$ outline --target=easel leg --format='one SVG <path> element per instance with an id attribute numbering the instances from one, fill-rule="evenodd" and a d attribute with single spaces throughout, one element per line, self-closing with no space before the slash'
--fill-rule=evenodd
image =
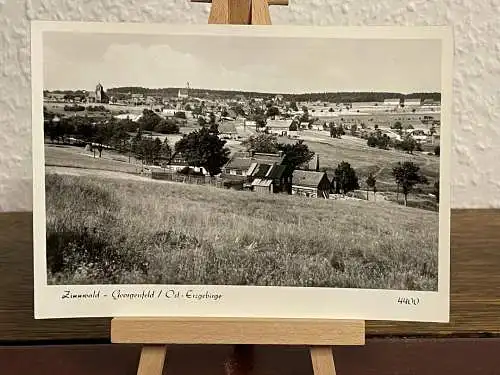
<path id="1" fill-rule="evenodd" d="M 142 349 L 138 368 L 137 375 L 162 375 L 165 361 L 167 347 L 164 345 L 145 345 Z"/>
<path id="2" fill-rule="evenodd" d="M 271 20 L 268 2 L 268 0 L 252 0 L 251 18 L 251 24 L 256 25 L 271 25 Z"/>
<path id="3" fill-rule="evenodd" d="M 225 364 L 225 375 L 247 375 L 252 371 L 253 365 L 254 345 L 234 345 L 233 349 L 233 353 L 228 359 Z"/>
<path id="4" fill-rule="evenodd" d="M 311 347 L 310 352 L 314 375 L 336 375 L 336 373 L 333 356 L 332 347 L 328 346 L 318 346 L 316 347 Z"/>
<path id="5" fill-rule="evenodd" d="M 212 4 L 209 16 L 208 23 L 211 24 L 229 24 L 229 4 L 227 0 L 212 0 Z"/>

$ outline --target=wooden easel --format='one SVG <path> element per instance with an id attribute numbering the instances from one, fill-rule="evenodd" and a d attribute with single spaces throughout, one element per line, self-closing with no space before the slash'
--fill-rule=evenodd
<path id="1" fill-rule="evenodd" d="M 339 345 L 365 345 L 365 322 L 361 320 L 286 319 L 285 319 L 201 318 L 114 318 L 111 322 L 111 341 L 114 343 L 143 344 L 137 375 L 162 375 L 168 344 L 235 344 L 233 356 L 226 362 L 226 375 L 247 375 L 251 369 L 252 363 L 253 345 L 309 345 L 313 370 L 315 375 L 336 375 L 333 357 L 332 346 Z"/>
<path id="2" fill-rule="evenodd" d="M 167 351 L 167 345 L 178 344 L 234 344 L 234 351 L 232 357 L 228 359 L 225 366 L 227 375 L 247 375 L 252 368 L 253 345 L 305 345 L 310 347 L 310 354 L 314 375 L 336 375 L 332 347 L 336 345 L 365 345 L 365 322 L 361 320 L 272 319 L 185 318 L 114 318 L 111 322 L 111 341 L 114 343 L 143 344 L 137 375 L 162 375 Z M 288 5 L 288 0 L 190 0 L 193 2 L 212 3 L 209 19 L 209 24 L 238 24 L 271 25 L 269 5 Z"/>

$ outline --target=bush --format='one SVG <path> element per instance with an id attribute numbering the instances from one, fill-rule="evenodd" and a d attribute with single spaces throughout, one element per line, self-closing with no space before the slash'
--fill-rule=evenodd
<path id="1" fill-rule="evenodd" d="M 440 156 L 440 147 L 439 145 L 434 148 L 434 153 L 436 156 Z"/>
<path id="2" fill-rule="evenodd" d="M 186 167 L 183 168 L 177 171 L 177 173 L 185 175 L 198 176 L 204 176 L 204 174 L 200 171 L 196 171 L 192 168 L 186 166 Z"/>
<path id="3" fill-rule="evenodd" d="M 156 126 L 155 125 L 153 130 L 156 132 L 164 134 L 177 134 L 180 132 L 180 128 L 176 121 L 170 120 L 162 120 Z"/>
<path id="4" fill-rule="evenodd" d="M 65 105 L 64 107 L 64 111 L 68 111 L 75 112 L 85 111 L 85 107 L 84 106 L 76 105 Z"/>

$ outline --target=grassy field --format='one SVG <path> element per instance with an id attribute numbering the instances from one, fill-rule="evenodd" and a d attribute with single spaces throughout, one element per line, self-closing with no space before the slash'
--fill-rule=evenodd
<path id="1" fill-rule="evenodd" d="M 53 284 L 121 283 L 200 284 L 271 285 L 426 290 L 437 290 L 438 231 L 438 217 L 436 213 L 389 204 L 358 201 L 335 201 L 235 191 L 195 185 L 60 175 L 46 175 L 48 281 Z"/>
<path id="2" fill-rule="evenodd" d="M 97 150 L 95 159 L 92 152 L 86 151 L 82 147 L 63 145 L 45 144 L 45 165 L 47 166 L 80 168 L 106 170 L 120 172 L 131 173 L 135 174 L 141 172 L 141 162 L 132 157 L 130 164 L 128 161 L 128 156 L 119 154 L 113 151 L 103 150 L 101 159 L 98 156 Z"/>
<path id="3" fill-rule="evenodd" d="M 340 139 L 334 139 L 329 137 L 328 132 L 308 131 L 303 131 L 301 137 L 311 150 L 320 156 L 320 167 L 329 169 L 333 169 L 343 160 L 349 162 L 356 171 L 362 184 L 370 172 L 377 174 L 379 182 L 383 184 L 380 188 L 386 190 L 395 188 L 395 184 L 394 179 L 391 173 L 392 167 L 399 162 L 411 161 L 420 166 L 421 170 L 429 179 L 433 180 L 439 176 L 439 158 L 435 156 L 431 156 L 416 152 L 412 155 L 396 150 L 384 150 L 366 146 L 366 140 L 349 136 L 344 136 Z M 294 142 L 292 139 L 287 142 Z"/>
<path id="4" fill-rule="evenodd" d="M 304 131 L 300 134 L 306 145 L 320 157 L 320 168 L 326 168 L 329 175 L 333 176 L 334 170 L 341 161 L 348 161 L 356 171 L 361 189 L 366 189 L 366 179 L 371 172 L 377 180 L 377 191 L 385 193 L 387 199 L 396 201 L 396 193 L 397 187 L 391 169 L 399 162 L 411 161 L 420 167 L 422 174 L 426 176 L 429 181 L 429 185 L 417 185 L 412 193 L 408 197 L 409 206 L 411 205 L 433 210 L 437 210 L 438 208 L 434 198 L 427 193 L 433 192 L 433 184 L 439 177 L 439 157 L 416 152 L 411 154 L 396 150 L 384 150 L 366 146 L 366 140 L 349 136 L 344 136 L 340 139 L 333 139 L 328 136 L 328 132 Z M 294 142 L 296 141 L 281 137 L 280 142 Z M 398 201 L 402 201 L 401 194 Z"/>

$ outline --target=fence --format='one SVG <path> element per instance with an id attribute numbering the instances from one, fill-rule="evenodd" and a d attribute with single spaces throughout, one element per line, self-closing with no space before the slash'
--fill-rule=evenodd
<path id="1" fill-rule="evenodd" d="M 218 187 L 223 187 L 223 182 L 221 178 L 215 177 L 205 176 L 191 175 L 187 175 L 175 172 L 167 172 L 169 171 L 162 172 L 158 171 L 154 171 L 150 173 L 152 179 L 170 181 L 191 184 L 202 185 L 210 185 Z"/>

